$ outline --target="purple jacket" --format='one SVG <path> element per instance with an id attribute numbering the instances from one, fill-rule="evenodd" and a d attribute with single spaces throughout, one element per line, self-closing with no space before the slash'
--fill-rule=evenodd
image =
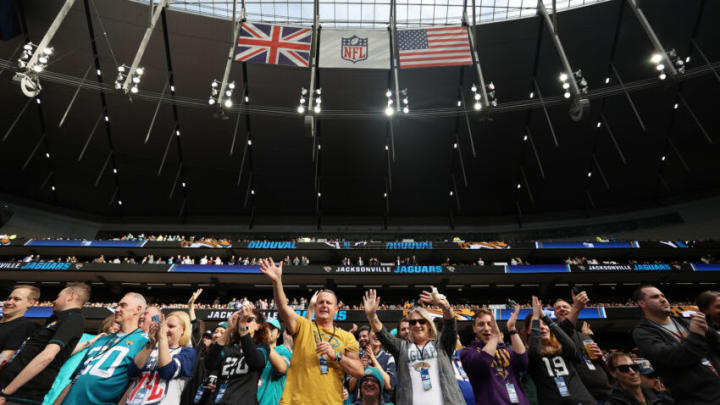
<path id="1" fill-rule="evenodd" d="M 475 405 L 513 405 L 510 398 L 506 384 L 513 384 L 520 405 L 530 405 L 527 396 L 523 390 L 519 374 L 528 370 L 528 353 L 518 354 L 508 348 L 502 343 L 498 344 L 496 354 L 494 358 L 482 350 L 482 342 L 475 341 L 470 345 L 460 351 L 460 358 L 464 369 L 471 383 L 475 397 Z"/>

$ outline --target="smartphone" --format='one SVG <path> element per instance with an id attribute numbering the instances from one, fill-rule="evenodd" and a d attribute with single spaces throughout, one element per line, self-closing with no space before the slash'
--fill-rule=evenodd
<path id="1" fill-rule="evenodd" d="M 579 295 L 583 290 L 582 288 L 578 286 L 574 286 L 572 289 L 574 295 Z"/>
<path id="2" fill-rule="evenodd" d="M 151 318 L 153 322 L 155 322 L 159 324 L 160 323 L 160 319 L 159 315 L 153 315 L 155 316 L 151 316 L 153 317 Z"/>
<path id="3" fill-rule="evenodd" d="M 507 306 L 511 308 L 511 309 L 519 305 L 518 303 L 513 300 L 509 298 L 507 300 Z"/>

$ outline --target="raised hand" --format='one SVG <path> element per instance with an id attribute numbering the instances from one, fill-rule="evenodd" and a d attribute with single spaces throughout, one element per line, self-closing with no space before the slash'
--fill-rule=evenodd
<path id="1" fill-rule="evenodd" d="M 581 309 L 585 308 L 589 301 L 589 297 L 585 291 L 583 291 L 576 295 L 575 296 L 574 292 L 570 293 L 572 294 L 573 301 L 573 305 Z"/>
<path id="2" fill-rule="evenodd" d="M 513 309 L 515 309 L 514 310 L 506 324 L 507 331 L 511 331 L 516 330 L 516 325 L 520 310 L 520 305 L 516 304 Z"/>
<path id="3" fill-rule="evenodd" d="M 281 281 L 282 275 L 282 269 L 284 263 L 280 262 L 276 265 L 272 258 L 266 259 L 260 259 L 260 268 L 261 272 L 267 276 L 273 282 L 277 282 Z"/>
<path id="4" fill-rule="evenodd" d="M 532 319 L 537 320 L 541 319 L 543 316 L 542 302 L 535 296 L 532 297 L 532 302 L 533 312 Z"/>
<path id="5" fill-rule="evenodd" d="M 374 318 L 380 302 L 380 297 L 377 297 L 376 289 L 373 289 L 366 291 L 366 292 L 363 298 L 363 303 L 365 312 L 368 318 Z"/>
<path id="6" fill-rule="evenodd" d="M 197 299 L 203 291 L 202 287 L 193 293 L 188 301 L 188 305 L 194 305 Z"/>
<path id="7" fill-rule="evenodd" d="M 315 291 L 310 300 L 308 304 L 308 309 L 312 310 L 314 312 L 317 300 L 317 298 L 319 294 L 319 290 L 317 291 Z"/>
<path id="8" fill-rule="evenodd" d="M 432 291 L 434 292 L 422 291 L 419 298 L 419 301 L 426 304 L 438 306 L 446 309 L 450 307 L 449 303 L 446 299 L 444 295 L 437 293 L 437 289 Z M 433 289 L 435 288 L 431 286 Z"/>

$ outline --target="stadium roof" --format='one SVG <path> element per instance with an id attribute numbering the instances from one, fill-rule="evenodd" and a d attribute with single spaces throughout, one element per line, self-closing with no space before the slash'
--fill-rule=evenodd
<path id="1" fill-rule="evenodd" d="M 212 79 L 221 79 L 230 44 L 231 28 L 223 2 L 208 2 L 194 11 L 223 18 L 174 11 L 181 6 L 191 11 L 193 3 L 172 2 L 166 17 L 166 38 L 159 22 L 141 62 L 145 70 L 139 93 L 130 97 L 111 88 L 117 65 L 131 62 L 148 22 L 148 5 L 130 1 L 90 0 L 76 3 L 53 40 L 56 52 L 42 76 L 41 106 L 29 102 L 12 79 L 25 36 L 0 43 L 0 90 L 4 108 L 0 118 L 0 171 L 0 190 L 8 199 L 18 198 L 116 219 L 145 217 L 173 221 L 212 216 L 239 223 L 271 221 L 332 224 L 364 223 L 381 226 L 386 212 L 388 224 L 462 225 L 568 213 L 590 214 L 656 205 L 671 201 L 719 194 L 720 164 L 715 138 L 719 130 L 720 56 L 720 2 L 698 0 L 641 2 L 648 20 L 666 49 L 676 49 L 682 59 L 690 57 L 687 72 L 676 80 L 661 81 L 649 60 L 655 49 L 625 1 L 558 1 L 558 7 L 575 7 L 557 15 L 559 34 L 573 69 L 581 69 L 589 84 L 591 108 L 580 123 L 570 119 L 558 77 L 562 67 L 552 41 L 530 1 L 477 1 L 479 22 L 511 20 L 477 26 L 476 44 L 485 79 L 494 83 L 500 105 L 488 113 L 464 112 L 456 107 L 460 85 L 466 99 L 476 76 L 472 67 L 401 70 L 399 88 L 408 88 L 411 114 L 394 118 L 393 161 L 387 162 L 388 120 L 383 111 L 390 75 L 387 71 L 320 69 L 317 77 L 324 94 L 316 139 L 305 136 L 302 117 L 295 112 L 302 87 L 310 85 L 309 69 L 234 63 L 229 80 L 248 83 L 249 105 L 236 104 L 225 118 L 207 103 Z M 63 3 L 57 0 L 21 1 L 30 41 L 39 42 Z M 249 21 L 308 19 L 292 3 L 248 2 Z M 456 3 L 432 4 L 398 16 L 402 25 L 455 23 L 441 14 L 457 15 Z M 325 15 L 324 20 L 339 18 L 338 24 L 380 24 L 382 3 L 373 2 L 374 14 Z M 104 85 L 96 80 L 87 16 L 91 15 Z M 168 90 L 168 57 L 171 61 L 176 96 L 174 106 Z M 104 128 L 100 88 L 107 102 L 109 132 Z M 320 2 L 340 10 L 357 4 Z M 543 103 L 533 93 L 533 77 L 542 91 Z M 318 142 L 322 148 L 317 168 L 313 156 Z M 392 187 L 386 206 L 387 177 Z M 636 116 L 627 98 L 638 108 Z"/>
<path id="2" fill-rule="evenodd" d="M 319 0 L 320 22 L 323 26 L 334 27 L 387 27 L 390 16 L 391 2 L 387 0 Z M 465 6 L 468 15 L 472 15 L 472 3 L 465 5 L 463 0 L 397 0 L 397 26 L 423 26 L 460 24 Z M 247 0 L 245 3 L 247 20 L 265 22 L 312 25 L 314 0 Z M 537 0 L 475 0 L 476 20 L 479 24 L 537 16 Z M 233 0 L 210 0 L 182 1 L 174 0 L 169 3 L 169 9 L 232 20 Z M 561 0 L 555 2 L 558 11 L 594 4 L 609 0 Z M 553 0 L 544 0 L 547 7 L 552 7 Z M 147 5 L 148 0 L 137 0 Z"/>

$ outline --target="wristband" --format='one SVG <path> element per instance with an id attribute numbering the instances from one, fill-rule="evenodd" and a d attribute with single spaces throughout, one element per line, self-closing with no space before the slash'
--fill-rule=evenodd
<path id="1" fill-rule="evenodd" d="M 511 336 L 520 333 L 515 329 L 513 330 L 508 331 L 508 335 L 512 335 Z"/>

